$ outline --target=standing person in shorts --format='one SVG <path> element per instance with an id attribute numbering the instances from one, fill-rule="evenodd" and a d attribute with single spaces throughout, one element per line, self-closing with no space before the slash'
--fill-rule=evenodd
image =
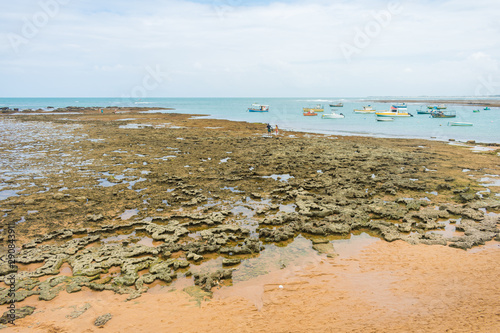
<path id="1" fill-rule="evenodd" d="M 278 135 L 279 133 L 278 125 L 276 125 L 275 128 L 275 135 Z"/>

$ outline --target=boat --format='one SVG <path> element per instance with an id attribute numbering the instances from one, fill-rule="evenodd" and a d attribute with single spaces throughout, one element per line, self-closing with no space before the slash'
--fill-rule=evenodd
<path id="1" fill-rule="evenodd" d="M 376 111 L 377 110 L 373 108 L 369 105 L 367 106 L 363 106 L 363 109 L 354 109 L 354 112 L 357 113 L 361 113 L 366 114 L 375 113 Z"/>
<path id="2" fill-rule="evenodd" d="M 342 113 L 338 114 L 334 111 L 332 109 L 332 113 L 328 114 L 324 114 L 323 113 L 322 118 L 329 119 L 338 119 L 345 118 L 345 117 Z"/>
<path id="3" fill-rule="evenodd" d="M 475 113 L 479 113 L 481 111 L 478 109 L 472 111 Z"/>
<path id="4" fill-rule="evenodd" d="M 426 107 L 429 109 L 436 109 L 440 110 L 447 109 L 447 106 L 444 104 L 440 104 L 438 105 L 430 105 Z"/>
<path id="5" fill-rule="evenodd" d="M 397 104 L 393 104 L 391 108 L 391 109 L 393 108 L 397 109 L 401 111 L 407 111 L 407 104 L 405 103 L 401 103 Z"/>
<path id="6" fill-rule="evenodd" d="M 343 103 L 338 103 L 336 104 L 330 104 L 330 107 L 343 107 Z"/>
<path id="7" fill-rule="evenodd" d="M 250 112 L 269 112 L 269 106 L 267 105 L 262 105 L 255 103 L 247 110 Z"/>
<path id="8" fill-rule="evenodd" d="M 306 112 L 303 112 L 303 115 L 306 116 L 315 116 L 319 115 L 315 112 L 310 110 Z"/>
<path id="9" fill-rule="evenodd" d="M 324 110 L 323 106 L 319 104 L 317 104 L 316 107 L 312 108 L 310 108 L 304 107 L 303 110 L 304 114 L 306 112 L 312 111 L 310 112 L 323 112 Z"/>
<path id="10" fill-rule="evenodd" d="M 432 118 L 452 118 L 456 117 L 456 111 L 434 111 L 436 112 L 432 112 L 431 115 Z"/>
<path id="11" fill-rule="evenodd" d="M 472 123 L 464 122 L 448 122 L 448 125 L 451 126 L 473 126 L 473 124 Z"/>
<path id="12" fill-rule="evenodd" d="M 432 113 L 434 109 L 419 109 L 421 110 L 417 110 L 417 114 L 430 114 Z"/>
<path id="13" fill-rule="evenodd" d="M 394 121 L 395 119 L 393 118 L 377 117 L 376 120 L 382 122 Z"/>
<path id="14" fill-rule="evenodd" d="M 482 110 L 492 110 L 488 107 L 486 107 Z"/>
<path id="15" fill-rule="evenodd" d="M 379 117 L 412 117 L 413 115 L 394 106 L 393 105 L 389 111 L 384 111 L 376 112 L 375 114 Z"/>

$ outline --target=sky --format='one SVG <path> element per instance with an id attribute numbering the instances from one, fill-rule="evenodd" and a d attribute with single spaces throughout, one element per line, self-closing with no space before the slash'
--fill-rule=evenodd
<path id="1" fill-rule="evenodd" d="M 0 97 L 330 97 L 403 96 L 469 96 L 500 95 L 500 0 L 405 1 L 353 0 L 348 1 L 302 0 L 275 1 L 265 0 L 246 1 L 242 0 L 139 0 L 19 0 L 3 2 L 0 17 Z"/>

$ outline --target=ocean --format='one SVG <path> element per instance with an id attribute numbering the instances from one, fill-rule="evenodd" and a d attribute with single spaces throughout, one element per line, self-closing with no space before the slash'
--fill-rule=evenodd
<path id="1" fill-rule="evenodd" d="M 451 139 L 458 141 L 473 140 L 484 143 L 500 143 L 500 108 L 493 107 L 487 111 L 482 107 L 455 105 L 448 105 L 448 110 L 456 110 L 457 118 L 442 119 L 432 118 L 428 115 L 418 115 L 416 110 L 427 107 L 426 99 L 466 100 L 481 100 L 476 97 L 437 98 L 421 97 L 407 97 L 408 100 L 420 100 L 424 102 L 408 104 L 408 111 L 415 116 L 406 118 L 397 118 L 391 122 L 377 122 L 375 114 L 357 114 L 352 111 L 370 105 L 377 110 L 389 110 L 391 103 L 380 103 L 375 100 L 396 99 L 389 97 L 371 97 L 369 98 L 144 98 L 140 99 L 122 98 L 0 98 L 0 107 L 18 108 L 22 110 L 31 109 L 42 109 L 48 111 L 50 106 L 54 108 L 72 106 L 88 107 L 92 106 L 99 107 L 115 106 L 120 107 L 160 107 L 175 108 L 166 112 L 203 115 L 208 118 L 223 119 L 256 123 L 268 123 L 281 129 L 335 135 L 357 135 L 373 137 L 406 138 L 415 138 L 447 141 Z M 345 119 L 321 119 L 321 113 L 315 117 L 303 117 L 302 107 L 313 107 L 319 104 L 323 105 L 326 113 L 330 113 L 329 104 L 335 104 L 341 101 L 345 106 L 337 108 L 335 112 L 345 114 Z M 247 112 L 252 103 L 270 105 L 270 111 L 266 113 Z M 468 122 L 474 126 L 448 126 L 448 121 Z M 499 97 L 486 99 L 500 101 Z M 402 103 L 406 100 L 402 98 L 398 98 Z M 478 108 L 481 112 L 472 112 Z"/>

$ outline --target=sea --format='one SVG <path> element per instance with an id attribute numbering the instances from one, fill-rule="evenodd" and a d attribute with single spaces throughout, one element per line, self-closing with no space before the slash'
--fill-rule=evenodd
<path id="1" fill-rule="evenodd" d="M 318 98 L 142 98 L 138 99 L 128 98 L 0 98 L 0 107 L 18 108 L 22 112 L 26 110 L 40 110 L 48 115 L 53 108 L 72 106 L 85 107 L 142 107 L 147 108 L 162 107 L 176 109 L 160 111 L 144 111 L 149 113 L 161 112 L 195 114 L 200 118 L 210 118 L 257 123 L 276 125 L 283 130 L 288 130 L 342 136 L 351 135 L 373 137 L 398 138 L 415 138 L 432 140 L 465 142 L 471 140 L 481 143 L 500 143 L 500 107 L 494 107 L 486 111 L 483 107 L 449 104 L 447 110 L 456 112 L 456 118 L 432 118 L 428 115 L 417 115 L 417 110 L 426 108 L 428 100 L 482 101 L 480 97 L 401 97 L 380 96 L 360 98 L 322 97 Z M 382 100 L 417 101 L 408 104 L 408 111 L 413 117 L 397 118 L 389 122 L 378 122 L 375 114 L 357 114 L 352 111 L 369 105 L 377 110 L 389 110 L 392 103 L 383 103 Z M 303 116 L 302 107 L 314 107 L 318 104 L 324 107 L 324 113 L 330 113 L 332 109 L 344 115 L 344 119 L 323 119 L 321 115 L 310 117 Z M 253 103 L 269 105 L 269 112 L 247 112 Z M 473 126 L 449 126 L 449 122 L 470 122 Z M 329 104 L 343 103 L 343 107 L 330 108 Z M 482 100 L 494 100 L 500 102 L 500 97 L 487 97 Z"/>

